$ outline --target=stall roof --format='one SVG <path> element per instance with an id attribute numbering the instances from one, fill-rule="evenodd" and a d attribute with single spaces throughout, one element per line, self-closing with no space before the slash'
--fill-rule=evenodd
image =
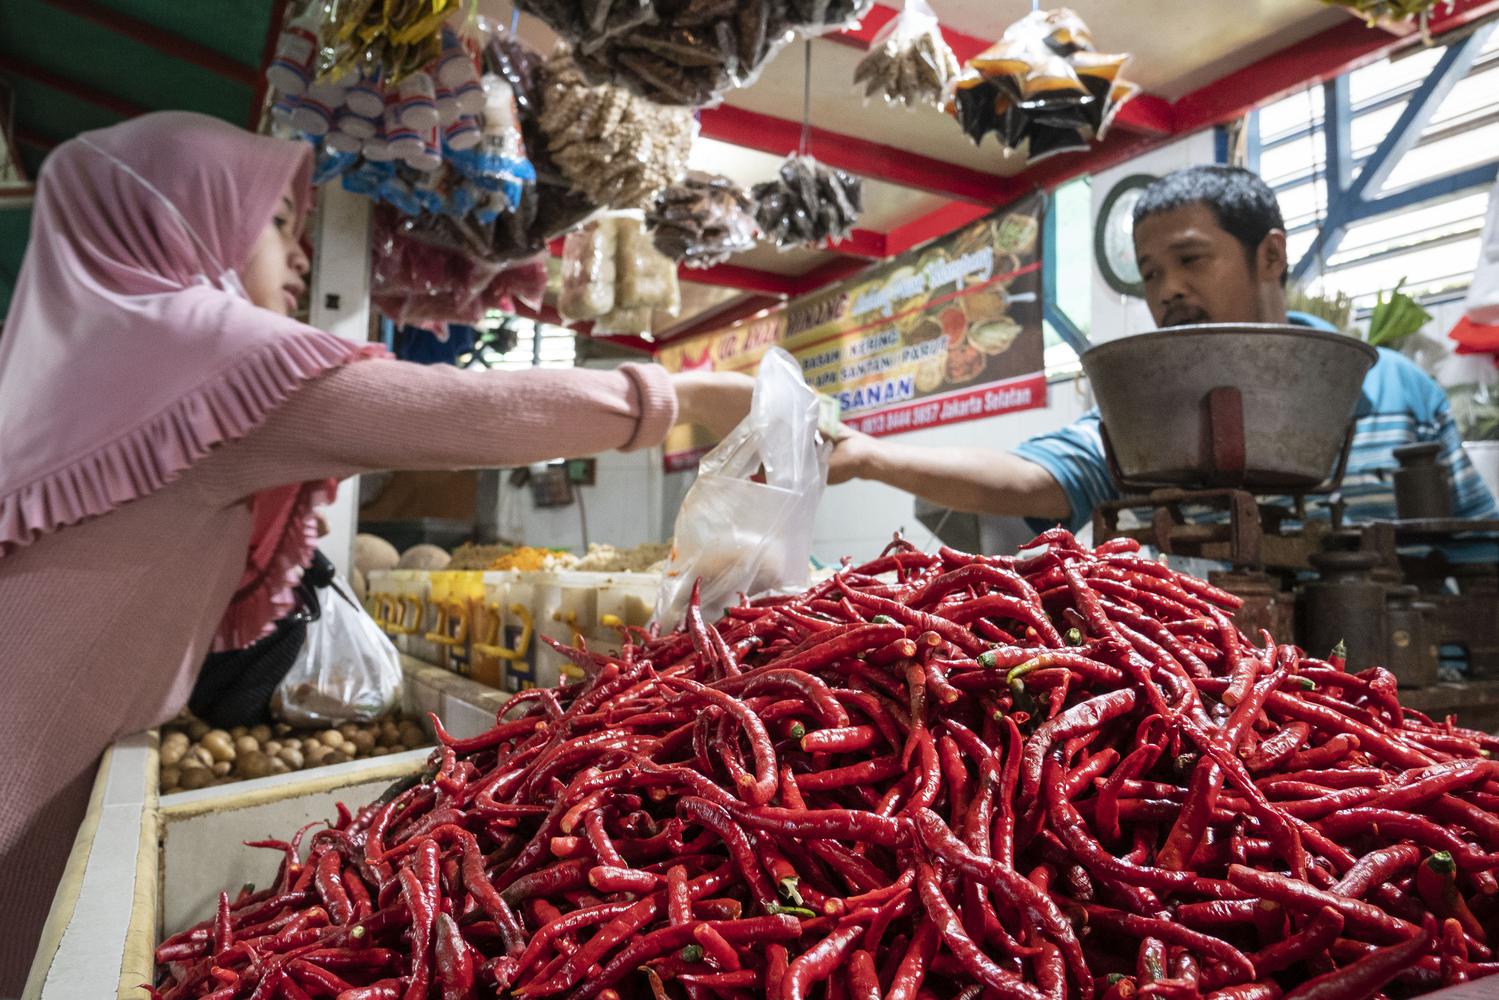
<path id="1" fill-rule="evenodd" d="M 855 271 L 869 261 L 899 253 L 1039 188 L 1123 161 L 1171 138 L 1225 121 L 1304 82 L 1325 78 L 1419 40 L 1369 28 L 1343 11 L 1311 0 L 1238 0 L 1234 3 L 1159 0 L 1148 5 L 1107 0 L 1074 0 L 1069 4 L 1087 21 L 1101 50 L 1133 53 L 1127 76 L 1143 86 L 1143 95 L 1125 106 L 1109 138 L 1086 154 L 1063 154 L 1028 169 L 989 141 L 975 148 L 945 116 L 930 110 L 905 111 L 867 103 L 852 88 L 853 68 L 878 30 L 896 14 L 891 0 L 882 0 L 858 29 L 813 41 L 812 151 L 820 160 L 866 177 L 868 206 L 859 231 L 839 246 L 785 254 L 760 248 L 721 268 L 682 274 L 688 282 L 716 286 L 712 292 L 687 291 L 683 316 L 658 334 L 671 337 L 757 310 L 784 296 L 804 293 Z M 247 124 L 261 104 L 260 78 L 287 0 L 8 0 L 0 6 L 0 76 L 15 87 L 14 141 L 32 177 L 48 150 L 76 133 L 151 109 L 188 108 Z M 731 94 L 722 106 L 701 113 L 704 146 L 697 159 L 746 183 L 769 176 L 779 159 L 798 146 L 803 91 L 802 50 L 795 44 L 782 52 L 754 86 Z M 1024 0 L 930 0 L 960 59 L 979 52 L 1030 7 Z M 1499 12 L 1499 0 L 1459 0 L 1432 19 L 1433 34 L 1454 30 Z M 503 22 L 509 18 L 511 0 L 481 0 L 478 7 Z M 526 17 L 522 33 L 544 45 L 546 31 Z M 0 235 L 23 228 L 0 224 Z"/>

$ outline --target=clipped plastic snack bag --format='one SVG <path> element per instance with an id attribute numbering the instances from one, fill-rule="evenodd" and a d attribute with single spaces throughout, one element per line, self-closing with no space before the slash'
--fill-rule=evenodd
<path id="1" fill-rule="evenodd" d="M 654 246 L 640 212 L 622 212 L 616 222 L 617 230 L 615 308 L 631 310 L 657 310 L 674 316 L 680 310 L 680 294 L 674 262 Z"/>
<path id="2" fill-rule="evenodd" d="M 695 583 L 700 580 L 703 615 L 711 621 L 745 595 L 786 588 L 801 589 L 808 583 L 813 518 L 826 486 L 831 445 L 818 433 L 822 406 L 794 358 L 781 348 L 771 348 L 760 362 L 750 414 L 700 462 L 698 477 L 688 492 L 675 523 L 676 546 L 664 572 L 654 617 L 664 630 L 682 622 Z"/>
<path id="3" fill-rule="evenodd" d="M 941 108 L 946 87 L 962 72 L 958 60 L 942 35 L 938 18 L 926 0 L 907 0 L 901 13 L 884 27 L 871 44 L 870 51 L 855 68 L 854 83 L 864 85 L 866 99 L 878 98 L 912 107 L 927 105 Z"/>
<path id="4" fill-rule="evenodd" d="M 590 320 L 611 312 L 615 307 L 617 272 L 617 224 L 615 219 L 607 217 L 569 235 L 565 238 L 562 262 L 562 285 L 558 306 L 561 315 L 571 321 Z"/>

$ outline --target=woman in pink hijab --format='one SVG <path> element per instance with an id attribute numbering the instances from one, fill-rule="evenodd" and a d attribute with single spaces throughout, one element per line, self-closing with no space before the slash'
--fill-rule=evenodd
<path id="1" fill-rule="evenodd" d="M 250 644 L 292 605 L 290 591 L 313 548 L 313 508 L 329 499 L 336 479 L 374 470 L 504 467 L 560 456 L 654 446 L 677 420 L 699 421 L 722 432 L 749 408 L 749 381 L 714 375 L 671 376 L 654 365 L 625 365 L 614 371 L 483 373 L 389 361 L 378 347 L 355 344 L 290 319 L 309 267 L 298 242 L 309 193 L 310 151 L 306 145 L 256 136 L 205 116 L 162 112 L 79 136 L 51 154 L 38 184 L 31 240 L 0 340 L 0 660 L 5 676 L 0 737 L 0 996 L 18 994 L 86 802 L 97 760 L 109 741 L 165 722 L 184 705 L 205 652 Z"/>

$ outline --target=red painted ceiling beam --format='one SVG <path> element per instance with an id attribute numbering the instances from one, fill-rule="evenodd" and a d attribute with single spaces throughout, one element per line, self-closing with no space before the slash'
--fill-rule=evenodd
<path id="1" fill-rule="evenodd" d="M 865 229 L 854 229 L 846 239 L 831 242 L 825 246 L 827 250 L 847 256 L 864 258 L 871 260 L 881 260 L 891 255 L 889 249 L 889 242 L 887 234 Z"/>
<path id="2" fill-rule="evenodd" d="M 922 244 L 947 234 L 980 218 L 992 211 L 991 207 L 959 202 L 951 202 L 941 208 L 898 227 L 889 234 L 887 245 L 891 256 L 902 254 Z"/>
<path id="3" fill-rule="evenodd" d="M 871 266 L 870 262 L 860 260 L 853 258 L 842 257 L 833 259 L 812 269 L 797 278 L 797 291 L 793 297 L 805 295 L 856 275 Z"/>
<path id="4" fill-rule="evenodd" d="M 815 127 L 811 129 L 812 149 L 819 162 L 868 178 L 963 200 L 992 205 L 1004 204 L 1010 198 L 1003 178 L 922 155 L 903 149 Z M 700 111 L 701 131 L 705 137 L 777 155 L 786 155 L 799 148 L 802 124 L 734 106 L 725 105 Z"/>
<path id="5" fill-rule="evenodd" d="M 679 281 L 729 288 L 764 296 L 791 297 L 801 294 L 807 289 L 807 275 L 785 275 L 733 263 L 727 263 L 705 268 L 689 268 L 684 265 L 678 267 Z M 845 263 L 850 272 L 865 268 L 869 261 L 849 256 L 822 266 L 827 267 L 835 263 Z M 564 239 L 554 239 L 549 244 L 549 252 L 553 257 L 561 258 L 564 246 Z"/>
<path id="6" fill-rule="evenodd" d="M 1127 102 L 1118 110 L 1111 126 L 1112 131 L 1121 131 L 1144 135 L 1170 136 L 1178 132 L 1179 128 L 1174 107 L 1168 100 L 1149 94 L 1140 94 Z"/>
<path id="7" fill-rule="evenodd" d="M 269 86 L 265 74 L 274 58 L 276 48 L 285 20 L 288 0 L 275 0 L 269 21 L 254 85 L 254 91 L 247 126 L 252 131 L 259 132 Z"/>
<path id="8" fill-rule="evenodd" d="M 616 346 L 648 355 L 652 354 L 659 344 L 642 336 L 623 334 L 589 334 L 588 336 L 591 340 L 607 342 Z"/>
<path id="9" fill-rule="evenodd" d="M 1182 97 L 1174 106 L 1177 131 L 1183 134 L 1230 121 L 1259 106 L 1311 84 L 1320 83 L 1381 58 L 1412 42 L 1354 20 L 1350 20 L 1288 47 Z M 1438 4 L 1430 20 L 1430 31 L 1435 36 L 1452 31 L 1499 12 L 1499 0 L 1456 0 L 1450 13 L 1439 13 L 1446 8 Z"/>
<path id="10" fill-rule="evenodd" d="M 658 333 L 656 339 L 658 344 L 665 342 L 725 328 L 764 310 L 780 305 L 785 300 L 780 297 L 749 294 L 698 315 Z"/>
<path id="11" fill-rule="evenodd" d="M 208 47 L 191 41 L 140 20 L 118 12 L 90 0 L 42 0 L 47 4 L 74 16 L 91 22 L 171 57 L 191 64 L 241 85 L 254 86 L 257 79 L 256 69 L 242 64 Z"/>
<path id="12" fill-rule="evenodd" d="M 90 104 L 124 118 L 130 118 L 146 113 L 149 109 L 121 98 L 95 90 L 13 57 L 9 57 L 5 66 L 0 68 L 0 74 L 6 74 L 30 81 Z"/>
<path id="13" fill-rule="evenodd" d="M 679 268 L 679 280 L 734 289 L 764 295 L 789 297 L 801 294 L 801 277 L 793 275 L 783 275 L 731 263 L 726 263 L 707 268 L 695 269 Z"/>

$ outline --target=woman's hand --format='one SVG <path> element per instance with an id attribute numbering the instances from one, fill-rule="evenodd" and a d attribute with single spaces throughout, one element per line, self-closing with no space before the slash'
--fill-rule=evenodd
<path id="1" fill-rule="evenodd" d="M 680 422 L 696 424 L 707 429 L 719 437 L 727 435 L 749 413 L 755 381 L 750 377 L 739 373 L 717 372 L 683 372 L 671 376 L 677 397 Z"/>
<path id="2" fill-rule="evenodd" d="M 843 435 L 837 439 L 829 463 L 829 485 L 835 485 L 855 479 L 867 478 L 868 462 L 877 449 L 875 439 L 865 434 L 845 427 Z"/>

